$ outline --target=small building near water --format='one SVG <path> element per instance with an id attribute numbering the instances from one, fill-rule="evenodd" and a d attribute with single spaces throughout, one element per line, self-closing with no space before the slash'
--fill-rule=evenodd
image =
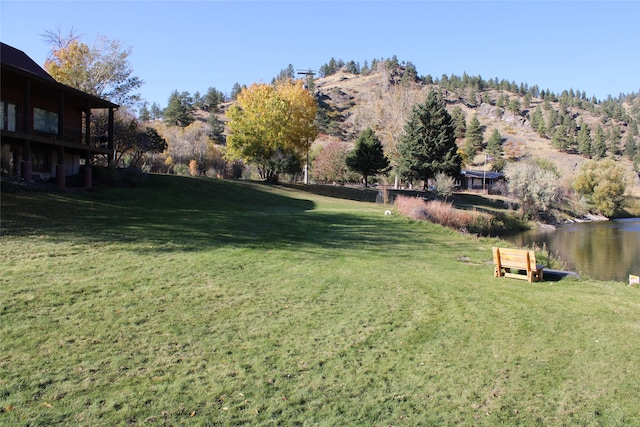
<path id="1" fill-rule="evenodd" d="M 466 170 L 462 169 L 459 176 L 456 180 L 456 186 L 462 190 L 476 190 L 481 191 L 485 190 L 491 192 L 497 184 L 505 184 L 505 178 L 503 173 L 493 171 L 473 170 Z"/>

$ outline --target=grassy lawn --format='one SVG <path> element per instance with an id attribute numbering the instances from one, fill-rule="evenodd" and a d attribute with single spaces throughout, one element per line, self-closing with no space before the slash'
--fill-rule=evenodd
<path id="1" fill-rule="evenodd" d="M 619 283 L 572 279 L 534 284 L 492 277 L 491 240 L 463 235 L 434 225 L 382 214 L 390 207 L 251 183 L 169 176 L 151 176 L 145 187 L 125 189 L 98 188 L 89 192 L 3 192 L 0 258 L 0 426 L 237 425 L 383 426 L 450 425 L 599 426 L 640 425 L 640 290 Z"/>

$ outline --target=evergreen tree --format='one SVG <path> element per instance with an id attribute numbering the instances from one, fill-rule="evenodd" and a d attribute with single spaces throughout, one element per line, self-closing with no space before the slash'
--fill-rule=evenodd
<path id="1" fill-rule="evenodd" d="M 218 118 L 215 112 L 211 111 L 208 118 L 207 122 L 208 128 L 208 134 L 209 138 L 213 140 L 219 144 L 224 144 L 225 140 L 224 133 L 223 135 L 224 130 L 224 126 L 222 122 Z"/>
<path id="2" fill-rule="evenodd" d="M 212 87 L 209 87 L 206 93 L 202 99 L 202 108 L 206 111 L 217 112 L 219 104 L 225 101 L 225 97 L 223 93 L 219 91 Z"/>
<path id="3" fill-rule="evenodd" d="M 384 153 L 381 141 L 376 137 L 375 133 L 370 127 L 362 131 L 356 142 L 355 149 L 346 157 L 346 164 L 348 168 L 360 174 L 366 187 L 368 186 L 368 177 L 381 173 L 387 173 L 390 162 Z"/>
<path id="4" fill-rule="evenodd" d="M 553 135 L 555 131 L 555 129 L 558 123 L 558 112 L 554 109 L 550 109 L 548 115 L 546 127 L 546 135 L 547 137 Z"/>
<path id="5" fill-rule="evenodd" d="M 148 103 L 146 102 L 145 101 L 139 111 L 139 120 L 143 122 L 146 122 L 151 120 L 151 113 L 148 108 Z"/>
<path id="6" fill-rule="evenodd" d="M 369 74 L 371 70 L 368 64 L 367 60 L 365 60 L 363 65 L 361 68 L 360 73 L 363 75 L 367 75 Z"/>
<path id="7" fill-rule="evenodd" d="M 611 155 L 615 156 L 620 154 L 621 138 L 621 132 L 620 128 L 615 124 L 610 130 L 608 137 L 609 144 Z"/>
<path id="8" fill-rule="evenodd" d="M 593 142 L 592 147 L 591 155 L 596 159 L 602 159 L 606 157 L 607 153 L 607 148 L 604 135 L 604 131 L 600 125 L 597 126 Z"/>
<path id="9" fill-rule="evenodd" d="M 627 135 L 625 141 L 624 155 L 630 160 L 634 160 L 634 156 L 635 158 L 637 151 L 638 153 L 638 148 L 636 143 L 632 132 L 631 131 L 627 131 Z"/>
<path id="10" fill-rule="evenodd" d="M 590 130 L 587 124 L 581 121 L 580 125 L 580 129 L 577 136 L 578 152 L 583 155 L 587 156 L 591 156 L 592 144 L 592 140 L 590 134 Z"/>
<path id="11" fill-rule="evenodd" d="M 508 104 L 509 100 L 509 96 L 505 94 L 501 93 L 496 102 L 496 106 L 500 108 L 503 108 Z"/>
<path id="12" fill-rule="evenodd" d="M 151 107 L 150 114 L 151 112 L 151 118 L 154 120 L 162 118 L 163 116 L 162 110 L 159 105 L 155 102 L 154 102 Z"/>
<path id="13" fill-rule="evenodd" d="M 471 158 L 482 148 L 484 140 L 483 138 L 482 128 L 476 113 L 472 118 L 466 130 L 465 137 L 465 152 L 468 157 Z"/>
<path id="14" fill-rule="evenodd" d="M 417 70 L 415 66 L 412 62 L 406 62 L 405 67 L 403 75 L 401 79 L 401 84 L 407 84 L 414 83 L 419 80 L 418 79 L 418 74 Z"/>
<path id="15" fill-rule="evenodd" d="M 168 104 L 164 112 L 164 118 L 166 123 L 170 126 L 176 126 L 185 127 L 195 121 L 195 118 L 193 114 L 193 108 L 194 110 L 192 99 L 187 92 L 178 93 L 176 89 L 171 95 L 169 99 Z"/>
<path id="16" fill-rule="evenodd" d="M 360 74 L 360 68 L 358 64 L 354 61 L 350 59 L 345 65 L 344 71 L 348 73 L 355 74 Z"/>
<path id="17" fill-rule="evenodd" d="M 460 140 L 464 138 L 466 130 L 466 122 L 464 114 L 460 105 L 453 108 L 451 114 L 452 118 L 455 129 L 455 133 L 456 139 Z"/>
<path id="18" fill-rule="evenodd" d="M 531 124 L 533 129 L 540 134 L 540 131 L 546 132 L 544 121 L 544 117 L 541 106 L 537 105 L 533 112 L 531 116 Z"/>
<path id="19" fill-rule="evenodd" d="M 289 64 L 288 67 L 280 71 L 278 75 L 273 79 L 272 84 L 275 84 L 276 82 L 289 80 L 293 80 L 295 76 L 294 69 L 292 64 Z"/>
<path id="20" fill-rule="evenodd" d="M 410 117 L 404 129 L 405 133 L 398 144 L 399 160 L 399 169 L 403 176 L 412 180 L 423 180 L 426 188 L 429 178 L 433 178 L 437 172 L 444 172 L 453 177 L 459 173 L 462 160 L 457 151 L 455 140 L 454 128 L 451 117 L 447 110 L 440 94 L 432 90 L 423 104 L 417 104 L 413 109 Z"/>
<path id="21" fill-rule="evenodd" d="M 569 147 L 569 143 L 566 134 L 566 127 L 563 125 L 556 126 L 556 127 L 551 140 L 552 147 L 559 149 L 561 151 L 567 151 Z"/>
<path id="22" fill-rule="evenodd" d="M 501 157 L 503 151 L 502 142 L 502 137 L 498 129 L 494 129 L 490 137 L 487 142 L 487 152 L 494 157 Z"/>
<path id="23" fill-rule="evenodd" d="M 509 103 L 508 108 L 508 110 L 514 114 L 515 115 L 519 115 L 520 113 L 521 108 L 521 104 L 518 98 L 514 97 Z"/>
<path id="24" fill-rule="evenodd" d="M 233 86 L 231 91 L 230 98 L 233 100 L 237 100 L 238 95 L 240 94 L 242 90 L 242 86 L 238 83 L 236 82 Z"/>

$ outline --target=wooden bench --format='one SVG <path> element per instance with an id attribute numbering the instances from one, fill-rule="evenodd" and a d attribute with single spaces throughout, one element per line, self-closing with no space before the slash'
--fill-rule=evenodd
<path id="1" fill-rule="evenodd" d="M 506 277 L 527 280 L 531 283 L 535 281 L 543 281 L 543 266 L 536 264 L 535 253 L 531 250 L 524 250 L 493 247 L 493 258 L 495 266 L 494 273 L 494 277 Z"/>

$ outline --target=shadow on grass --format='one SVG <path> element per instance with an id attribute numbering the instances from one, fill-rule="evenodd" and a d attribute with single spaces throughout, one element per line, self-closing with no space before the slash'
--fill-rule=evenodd
<path id="1" fill-rule="evenodd" d="M 306 248 L 314 245 L 341 248 L 370 246 L 374 248 L 411 238 L 404 227 L 394 226 L 394 221 L 379 221 L 359 214 L 327 212 L 317 209 L 313 201 L 288 196 L 274 187 L 257 183 L 157 175 L 151 176 L 146 186 L 138 188 L 104 188 L 78 193 L 67 192 L 47 193 L 24 192 L 4 195 L 2 199 L 2 236 L 36 237 L 58 241 L 75 241 L 79 243 L 120 242 L 131 245 L 135 251 L 166 251 L 203 250 L 226 246 L 245 246 L 258 248 L 297 247 L 303 242 Z M 380 233 L 380 226 L 389 228 L 386 232 Z"/>

